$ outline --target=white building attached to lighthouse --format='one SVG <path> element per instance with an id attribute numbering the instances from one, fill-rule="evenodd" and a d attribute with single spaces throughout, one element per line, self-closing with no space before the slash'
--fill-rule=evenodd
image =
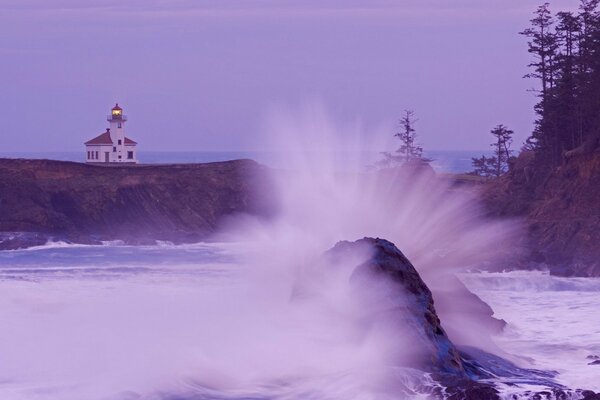
<path id="1" fill-rule="evenodd" d="M 138 163 L 136 147 L 137 143 L 129 138 L 125 137 L 124 128 L 127 118 L 123 113 L 122 108 L 117 104 L 112 108 L 111 113 L 107 118 L 109 125 L 105 132 L 85 143 L 86 149 L 86 163 Z"/>

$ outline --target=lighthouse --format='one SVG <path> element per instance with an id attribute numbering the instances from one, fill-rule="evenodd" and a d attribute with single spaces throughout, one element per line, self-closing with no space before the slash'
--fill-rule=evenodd
<path id="1" fill-rule="evenodd" d="M 85 142 L 86 150 L 86 163 L 137 163 L 137 157 L 136 142 L 125 136 L 125 124 L 127 121 L 127 116 L 123 114 L 123 109 L 117 104 L 111 109 L 111 113 L 106 117 L 110 127 L 104 132 L 89 141 Z"/>

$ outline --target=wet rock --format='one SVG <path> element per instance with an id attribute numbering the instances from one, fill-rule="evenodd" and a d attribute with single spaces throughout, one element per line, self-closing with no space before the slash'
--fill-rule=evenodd
<path id="1" fill-rule="evenodd" d="M 432 295 L 414 267 L 396 246 L 387 240 L 381 239 L 366 238 L 353 242 L 339 242 L 328 254 L 329 258 L 345 253 L 367 250 L 372 254 L 367 260 L 354 268 L 350 278 L 350 283 L 368 313 L 364 320 L 371 330 L 386 332 L 397 332 L 399 347 L 390 350 L 390 354 L 406 366 L 415 367 L 424 370 L 466 376 L 459 353 L 446 334 L 436 313 Z"/>
<path id="2" fill-rule="evenodd" d="M 369 330 L 383 329 L 398 336 L 398 349 L 390 348 L 388 352 L 397 366 L 415 368 L 430 373 L 432 378 L 440 384 L 440 390 L 428 394 L 433 398 L 460 400 L 494 400 L 502 398 L 493 382 L 501 382 L 505 385 L 518 388 L 518 383 L 532 384 L 549 388 L 538 392 L 525 390 L 515 395 L 515 399 L 541 400 L 546 399 L 567 400 L 571 399 L 600 400 L 600 395 L 590 391 L 565 388 L 555 382 L 556 372 L 524 369 L 500 357 L 472 347 L 457 347 L 448 337 L 436 312 L 432 293 L 408 259 L 389 241 L 382 239 L 365 238 L 354 242 L 340 242 L 326 254 L 333 267 L 349 261 L 343 255 L 354 252 L 363 253 L 366 248 L 371 256 L 353 268 L 350 277 L 351 286 L 356 290 L 355 296 L 361 299 L 367 313 L 364 317 Z M 412 352 L 402 351 L 409 342 Z M 411 358 L 406 355 L 416 356 Z"/>
<path id="3" fill-rule="evenodd" d="M 580 391 L 580 395 L 582 396 L 582 400 L 600 400 L 600 393 L 596 393 L 592 391 L 587 391 L 583 390 L 585 391 Z"/>
<path id="4" fill-rule="evenodd" d="M 46 244 L 49 239 L 46 235 L 33 233 L 7 233 L 0 234 L 0 250 L 14 250 L 36 246 L 40 246 Z"/>
<path id="5" fill-rule="evenodd" d="M 500 399 L 499 392 L 491 385 L 467 379 L 460 380 L 444 381 L 442 378 L 441 383 L 446 386 L 444 395 L 439 397 L 445 400 L 495 400 Z"/>

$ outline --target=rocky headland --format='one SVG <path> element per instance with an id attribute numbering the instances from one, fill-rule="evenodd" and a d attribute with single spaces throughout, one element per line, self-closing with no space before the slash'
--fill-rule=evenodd
<path id="1" fill-rule="evenodd" d="M 103 166 L 47 160 L 0 159 L 0 249 L 15 249 L 45 244 L 49 241 L 98 244 L 103 241 L 120 240 L 128 244 L 151 243 L 160 240 L 178 243 L 205 240 L 217 231 L 223 222 L 239 214 L 271 215 L 277 208 L 269 169 L 251 160 L 240 160 L 202 164 Z M 525 222 L 525 232 L 517 247 L 512 246 L 508 264 L 521 268 L 547 268 L 554 274 L 566 276 L 600 276 L 600 152 L 577 155 L 566 160 L 562 166 L 543 172 L 534 166 L 532 153 L 523 152 L 504 177 L 486 182 L 467 176 L 441 176 L 440 179 L 451 182 L 450 188 L 461 190 L 480 190 L 490 218 L 514 218 Z"/>
<path id="2" fill-rule="evenodd" d="M 274 207 L 268 203 L 270 187 L 266 168 L 251 160 L 240 160 L 200 164 L 99 166 L 79 163 L 47 160 L 0 159 L 0 249 L 13 249 L 46 244 L 49 240 L 82 243 L 98 244 L 102 241 L 117 240 L 132 244 L 158 241 L 189 242 L 202 240 L 213 234 L 226 218 L 239 214 L 267 215 Z"/>
<path id="3" fill-rule="evenodd" d="M 535 166 L 533 153 L 524 152 L 517 158 L 510 171 L 504 176 L 483 185 L 483 196 L 492 217 L 499 218 L 519 218 L 525 221 L 526 233 L 520 240 L 524 256 L 520 258 L 520 268 L 548 268 L 552 274 L 564 276 L 600 276 L 600 152 L 596 151 L 591 153 L 576 155 L 565 160 L 562 166 L 549 170 L 541 170 Z"/>

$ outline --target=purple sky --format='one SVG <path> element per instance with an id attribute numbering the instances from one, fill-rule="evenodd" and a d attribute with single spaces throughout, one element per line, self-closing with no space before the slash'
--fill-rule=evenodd
<path id="1" fill-rule="evenodd" d="M 318 98 L 338 121 L 359 120 L 372 135 L 393 135 L 394 124 L 402 109 L 413 108 L 418 116 L 417 130 L 426 149 L 488 149 L 490 128 L 502 122 L 516 131 L 516 148 L 532 130 L 534 95 L 526 91 L 535 83 L 522 78 L 529 60 L 525 39 L 516 34 L 525 27 L 540 1 L 524 0 L 308 0 L 296 1 L 274 0 L 0 0 L 0 151 L 83 151 L 83 143 L 106 128 L 105 116 L 117 100 L 129 117 L 127 134 L 140 143 L 140 150 L 261 150 L 266 114 L 272 106 L 293 109 Z M 553 1 L 553 10 L 576 8 L 577 1 Z"/>

